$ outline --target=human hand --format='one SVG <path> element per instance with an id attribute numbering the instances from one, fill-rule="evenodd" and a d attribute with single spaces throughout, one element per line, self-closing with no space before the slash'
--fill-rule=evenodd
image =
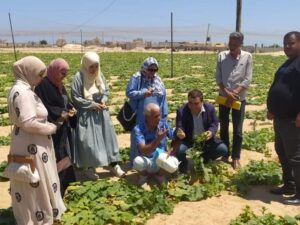
<path id="1" fill-rule="evenodd" d="M 186 136 L 184 132 L 181 128 L 178 128 L 176 135 L 180 140 L 184 139 Z"/>
<path id="2" fill-rule="evenodd" d="M 225 88 L 223 89 L 226 95 L 227 99 L 229 102 L 234 102 L 232 101 L 238 100 L 238 92 L 236 90 L 232 91 L 227 89 L 228 88 Z"/>
<path id="3" fill-rule="evenodd" d="M 267 116 L 266 116 L 268 120 L 273 120 L 274 118 L 274 116 L 271 112 L 267 111 Z"/>
<path id="4" fill-rule="evenodd" d="M 57 122 L 64 122 L 67 118 L 68 120 L 69 114 L 69 113 L 65 111 L 62 111 L 61 115 L 57 120 Z"/>
<path id="5" fill-rule="evenodd" d="M 77 112 L 77 111 L 73 106 L 68 112 L 69 117 L 73 117 Z"/>
<path id="6" fill-rule="evenodd" d="M 93 102 L 92 103 L 92 109 L 96 111 L 98 111 L 102 109 L 103 105 L 101 103 Z"/>
<path id="7" fill-rule="evenodd" d="M 49 124 L 50 134 L 55 134 L 58 128 L 58 126 L 52 123 L 47 123 Z"/>
<path id="8" fill-rule="evenodd" d="M 166 137 L 168 129 L 167 128 L 163 128 L 163 129 L 158 131 L 157 134 L 157 139 L 159 142 L 165 137 Z"/>
<path id="9" fill-rule="evenodd" d="M 210 131 L 206 131 L 206 135 L 205 140 L 209 140 L 213 137 L 213 133 Z"/>
<path id="10" fill-rule="evenodd" d="M 296 117 L 295 123 L 296 125 L 296 127 L 300 127 L 300 113 L 298 113 Z"/>
<path id="11" fill-rule="evenodd" d="M 105 103 L 100 102 L 100 106 L 102 110 L 107 109 L 108 109 L 108 105 L 107 107 Z"/>
<path id="12" fill-rule="evenodd" d="M 145 97 L 148 97 L 152 95 L 154 91 L 154 88 L 149 87 L 145 93 Z"/>

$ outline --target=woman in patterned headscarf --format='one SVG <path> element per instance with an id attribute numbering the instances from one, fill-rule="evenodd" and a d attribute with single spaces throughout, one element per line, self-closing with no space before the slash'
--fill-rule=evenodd
<path id="1" fill-rule="evenodd" d="M 157 60 L 153 57 L 149 57 L 144 60 L 140 70 L 132 76 L 128 83 L 126 91 L 126 95 L 129 99 L 129 102 L 132 109 L 136 111 L 137 116 L 136 120 L 137 124 L 144 123 L 144 110 L 145 106 L 149 103 L 154 103 L 160 107 L 161 117 L 161 121 L 166 121 L 168 113 L 168 108 L 166 96 L 166 92 L 165 87 L 162 81 L 157 72 L 159 68 Z M 134 158 L 138 155 L 138 151 L 132 133 L 131 135 L 131 148 L 130 157 L 131 165 Z"/>
<path id="2" fill-rule="evenodd" d="M 100 68 L 100 59 L 98 54 L 94 52 L 86 52 L 82 58 L 80 71 L 75 76 L 72 85 L 72 98 L 74 105 L 78 111 L 77 113 L 78 121 L 75 134 L 75 143 L 74 162 L 78 168 L 84 169 L 86 176 L 90 179 L 95 180 L 99 178 L 95 172 L 95 168 L 101 166 L 110 166 L 111 170 L 116 176 L 121 177 L 125 175 L 125 172 L 119 166 L 118 161 L 120 161 L 119 150 L 115 131 L 106 103 L 109 95 L 108 86 Z"/>
<path id="3" fill-rule="evenodd" d="M 65 88 L 63 82 L 64 78 L 66 77 L 69 70 L 69 66 L 67 62 L 63 59 L 58 58 L 51 61 L 47 69 L 47 75 L 39 85 L 35 89 L 36 94 L 40 97 L 43 103 L 48 111 L 48 121 L 50 122 L 59 124 L 59 127 L 56 133 L 52 135 L 53 140 L 54 144 L 57 167 L 59 175 L 61 187 L 61 194 L 64 195 L 66 189 L 70 183 L 75 181 L 75 175 L 73 167 L 71 161 L 71 152 L 73 152 L 73 145 L 71 129 L 70 124 L 70 119 L 74 116 L 70 110 L 72 110 L 72 105 L 69 99 Z"/>
<path id="4" fill-rule="evenodd" d="M 62 200 L 60 190 L 60 185 L 56 167 L 55 156 L 51 135 L 55 133 L 57 128 L 53 123 L 47 122 L 48 113 L 42 102 L 39 98 L 33 91 L 34 87 L 38 85 L 46 73 L 46 66 L 41 60 L 33 56 L 27 56 L 13 64 L 13 72 L 16 80 L 9 92 L 8 99 L 10 121 L 14 124 L 10 149 L 10 155 L 23 156 L 33 156 L 35 165 L 40 177 L 40 181 L 36 183 L 28 183 L 19 181 L 14 179 L 10 179 L 11 196 L 14 215 L 18 224 L 32 224 L 36 225 L 49 224 L 53 224 L 53 221 L 60 218 L 60 216 L 66 209 Z"/>

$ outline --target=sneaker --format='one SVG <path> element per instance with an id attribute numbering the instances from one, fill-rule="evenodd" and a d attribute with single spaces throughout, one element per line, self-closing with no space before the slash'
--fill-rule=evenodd
<path id="1" fill-rule="evenodd" d="M 116 176 L 120 178 L 124 177 L 125 175 L 125 173 L 118 164 L 113 167 L 111 167 L 111 172 Z"/>
<path id="2" fill-rule="evenodd" d="M 283 186 L 270 189 L 270 193 L 277 195 L 292 195 L 296 193 L 296 191 L 295 186 L 286 184 L 283 185 Z"/>
<path id="3" fill-rule="evenodd" d="M 138 185 L 142 187 L 146 185 L 147 185 L 147 181 L 148 177 L 146 176 L 139 175 L 139 180 L 138 178 L 137 185 Z"/>
<path id="4" fill-rule="evenodd" d="M 284 200 L 283 203 L 287 205 L 299 205 L 300 207 L 300 196 L 299 194 L 295 194 L 295 195 L 291 197 Z"/>
<path id="5" fill-rule="evenodd" d="M 97 173 L 95 173 L 95 168 L 89 167 L 91 168 L 88 168 L 85 172 L 86 177 L 91 180 L 95 181 L 99 179 L 99 177 Z"/>

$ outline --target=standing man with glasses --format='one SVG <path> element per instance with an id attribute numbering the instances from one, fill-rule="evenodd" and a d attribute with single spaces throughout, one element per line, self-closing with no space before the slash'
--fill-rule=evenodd
<path id="1" fill-rule="evenodd" d="M 300 205 L 300 32 L 293 31 L 286 34 L 283 39 L 284 51 L 288 59 L 284 64 L 280 66 L 276 73 L 272 84 L 268 93 L 267 104 L 268 111 L 267 118 L 273 120 L 275 136 L 275 149 L 281 163 L 283 174 L 283 186 L 278 188 L 270 189 L 271 193 L 279 195 L 294 195 L 284 200 L 284 204 L 295 205 Z"/>
<path id="2" fill-rule="evenodd" d="M 240 160 L 241 148 L 243 137 L 243 123 L 245 111 L 246 99 L 246 92 L 250 84 L 252 77 L 252 55 L 248 52 L 241 50 L 241 45 L 242 47 L 244 37 L 242 33 L 238 32 L 234 32 L 229 35 L 229 45 L 228 43 L 229 50 L 222 51 L 218 56 L 216 71 L 216 82 L 219 87 L 219 95 L 225 97 L 226 101 L 225 105 L 219 105 L 220 135 L 223 142 L 227 145 L 228 149 L 230 145 L 229 136 L 229 116 L 231 111 L 233 127 L 233 136 L 231 158 L 232 156 L 232 165 L 235 170 L 241 167 Z M 241 105 L 239 110 L 231 108 L 232 103 L 237 100 L 241 102 Z M 222 159 L 228 162 L 229 154 Z"/>
<path id="3" fill-rule="evenodd" d="M 162 121 L 167 121 L 168 109 L 167 103 L 166 92 L 165 87 L 163 82 L 158 74 L 159 65 L 157 61 L 154 57 L 149 57 L 144 60 L 140 70 L 133 75 L 130 79 L 128 83 L 126 91 L 126 95 L 129 99 L 130 106 L 136 113 L 136 123 L 141 124 L 145 122 L 144 111 L 146 104 L 153 103 L 159 106 L 160 110 L 160 116 Z M 138 150 L 134 144 L 133 135 L 131 132 L 131 144 L 130 161 L 132 167 L 132 161 L 138 155 Z"/>

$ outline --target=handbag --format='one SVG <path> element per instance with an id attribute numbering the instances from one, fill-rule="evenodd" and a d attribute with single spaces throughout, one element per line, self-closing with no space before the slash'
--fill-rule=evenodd
<path id="1" fill-rule="evenodd" d="M 3 173 L 3 177 L 9 178 L 10 180 L 14 180 L 29 183 L 36 183 L 40 181 L 40 177 L 38 172 L 36 168 L 35 169 L 35 164 L 33 156 L 24 156 L 12 155 L 8 155 L 8 164 Z"/>
<path id="2" fill-rule="evenodd" d="M 136 124 L 136 113 L 131 107 L 128 101 L 125 101 L 124 104 L 117 115 L 117 118 L 120 123 L 126 132 L 127 131 L 131 131 L 134 127 Z"/>
<path id="3" fill-rule="evenodd" d="M 117 118 L 120 123 L 125 131 L 131 131 L 134 127 L 136 124 L 136 111 L 132 109 L 127 99 L 124 103 L 124 104 L 120 110 L 117 115 Z M 140 75 L 139 80 L 139 81 L 137 89 L 138 91 L 141 87 L 142 83 L 142 78 Z"/>

